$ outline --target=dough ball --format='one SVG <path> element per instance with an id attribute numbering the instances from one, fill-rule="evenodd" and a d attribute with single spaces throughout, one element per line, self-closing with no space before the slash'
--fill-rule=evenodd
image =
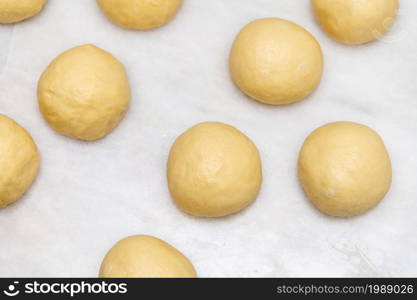
<path id="1" fill-rule="evenodd" d="M 385 32 L 389 30 L 395 19 L 399 5 L 399 0 L 312 0 L 313 7 L 317 20 L 328 35 L 337 41 L 347 44 L 362 44 L 376 39 L 382 36 Z"/>
<path id="2" fill-rule="evenodd" d="M 99 273 L 99 277 L 104 278 L 159 278 L 163 277 L 168 278 L 184 277 L 189 278 L 198 276 L 191 262 L 179 251 L 167 243 L 155 237 L 144 235 L 135 235 L 123 239 L 118 242 L 109 250 L 102 263 Z"/>
<path id="3" fill-rule="evenodd" d="M 0 0 L 0 23 L 6 24 L 9 23 L 14 23 L 19 22 L 34 16 L 39 13 L 42 9 L 47 0 Z"/>
<path id="4" fill-rule="evenodd" d="M 178 206 L 184 211 L 195 216 L 216 217 L 224 216 L 240 211 L 256 199 L 262 183 L 262 172 L 260 155 L 254 143 L 242 133 L 232 126 L 216 122 L 207 122 L 196 125 L 178 137 L 171 149 L 169 157 L 167 174 L 169 189 Z"/>
<path id="5" fill-rule="evenodd" d="M 144 30 L 159 27 L 168 23 L 176 14 L 182 3 L 182 0 L 96 0 L 101 9 L 109 19 L 118 25 L 130 29 Z"/>
<path id="6" fill-rule="evenodd" d="M 0 167 L 1 171 L 0 182 L 0 207 L 4 207 L 18 200 L 29 188 L 37 175 L 40 163 L 39 153 L 37 147 L 28 132 L 11 119 L 5 116 L 0 114 Z"/>
<path id="7" fill-rule="evenodd" d="M 323 126 L 314 131 L 306 140 L 299 155 L 298 166 L 299 176 L 303 187 L 308 197 L 317 208 L 328 215 L 343 217 L 354 216 L 366 211 L 378 204 L 389 190 L 392 173 L 389 155 L 382 140 L 376 132 L 363 125 L 350 122 L 335 122 Z"/>
<path id="8" fill-rule="evenodd" d="M 63 135 L 89 141 L 99 139 L 108 134 L 123 118 L 128 107 L 130 99 L 130 89 L 126 73 L 122 64 L 109 53 L 92 45 L 82 45 L 69 50 L 58 56 L 48 67 L 40 78 L 38 86 L 38 96 L 41 113 L 52 128 Z"/>
<path id="9" fill-rule="evenodd" d="M 230 56 L 230 68 L 232 77 L 239 88 L 250 97 L 261 102 L 274 105 L 291 103 L 299 100 L 311 94 L 319 84 L 323 70 L 323 57 L 320 45 L 308 31 L 294 23 L 286 20 L 276 18 L 256 19 L 241 30 L 233 44 Z"/>

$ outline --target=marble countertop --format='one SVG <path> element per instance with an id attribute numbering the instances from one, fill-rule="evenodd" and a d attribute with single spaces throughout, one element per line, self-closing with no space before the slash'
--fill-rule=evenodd
<path id="1" fill-rule="evenodd" d="M 379 41 L 355 47 L 338 44 L 327 37 L 315 22 L 308 0 L 211 0 L 186 0 L 176 19 L 164 28 L 144 32 L 124 30 L 111 24 L 101 13 L 93 0 L 50 0 L 41 15 L 20 24 L 0 26 L 0 112 L 14 119 L 30 132 L 40 148 L 42 159 L 40 174 L 29 192 L 15 204 L 0 211 L 0 276 L 96 276 L 103 256 L 116 240 L 132 234 L 150 234 L 167 241 L 188 256 L 202 277 L 233 276 L 417 276 L 417 35 L 417 0 L 401 0 L 402 8 L 393 30 Z M 220 219 L 205 219 L 188 216 L 176 208 L 168 193 L 165 175 L 165 166 L 169 149 L 176 137 L 186 129 L 201 121 L 222 121 L 235 126 L 248 135 L 259 147 L 263 160 L 264 182 L 260 196 L 255 203 L 241 213 Z M 384 139 L 393 162 L 393 183 L 390 192 L 381 204 L 364 215 L 346 219 L 328 217 L 317 211 L 308 201 L 301 190 L 296 174 L 297 155 L 305 137 L 318 126 L 340 119 L 359 122 L 374 128 Z M 129 112 L 118 128 L 102 141 L 87 143 L 60 136 L 49 128 L 38 111 L 36 95 L 37 80 L 49 62 L 64 50 L 83 43 L 92 43 L 114 54 L 127 68 L 133 95 Z M 313 33 L 321 44 L 325 55 L 325 73 L 319 89 L 307 99 L 292 105 L 273 107 L 260 104 L 245 97 L 233 84 L 228 73 L 227 60 L 231 44 L 240 27 L 259 17 L 282 17 L 298 23 Z"/>

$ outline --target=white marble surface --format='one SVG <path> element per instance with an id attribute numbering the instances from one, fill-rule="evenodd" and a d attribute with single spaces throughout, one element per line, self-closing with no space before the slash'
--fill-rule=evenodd
<path id="1" fill-rule="evenodd" d="M 96 276 L 102 257 L 115 241 L 128 235 L 141 233 L 155 235 L 171 243 L 190 258 L 202 276 L 417 276 L 417 55 L 417 0 L 403 0 L 400 15 L 391 33 L 382 40 L 358 47 L 343 46 L 329 39 L 315 23 L 308 0 L 187 0 L 175 20 L 161 29 L 144 32 L 127 31 L 112 25 L 101 13 L 93 0 L 51 0 L 40 15 L 19 25 L 0 25 L 0 112 L 13 118 L 30 131 L 39 146 L 42 156 L 42 166 L 39 176 L 27 195 L 15 204 L 0 211 L 0 276 Z M 264 170 L 264 184 L 257 202 L 239 214 L 219 219 L 194 218 L 180 212 L 171 200 L 166 187 L 165 166 L 169 149 L 176 136 L 195 123 L 209 120 L 223 121 L 238 127 L 258 145 L 262 155 Z M 369 213 L 350 219 L 331 218 L 320 213 L 309 204 L 300 188 L 296 174 L 297 153 L 305 137 L 318 126 L 335 120 L 349 120 L 363 123 L 376 129 L 384 139 L 392 157 L 394 175 L 391 191 L 382 203 Z M 111 52 L 126 65 L 133 92 L 132 104 L 126 118 L 114 132 L 99 142 L 85 143 L 57 135 L 45 123 L 37 109 L 36 86 L 39 75 L 55 56 L 66 49 L 84 43 L 93 43 Z M 281 17 L 294 21 L 310 30 L 321 43 L 325 56 L 325 73 L 320 87 L 311 97 L 294 105 L 271 107 L 249 100 L 235 88 L 228 75 L 227 62 L 230 45 L 240 28 L 253 19 L 271 16 Z"/>

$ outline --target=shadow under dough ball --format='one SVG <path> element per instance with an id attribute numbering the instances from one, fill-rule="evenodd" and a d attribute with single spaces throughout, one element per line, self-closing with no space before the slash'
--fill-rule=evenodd
<path id="1" fill-rule="evenodd" d="M 299 155 L 298 170 L 301 183 L 308 198 L 321 211 L 329 215 L 341 217 L 346 217 L 358 215 L 374 207 L 384 198 L 390 187 L 392 174 L 390 158 L 383 141 L 375 131 L 366 126 L 351 122 L 335 122 L 323 126 L 317 129 L 306 138 Z"/>
<path id="2" fill-rule="evenodd" d="M 267 104 L 288 104 L 303 99 L 316 89 L 321 79 L 323 71 L 323 57 L 320 45 L 314 37 L 306 30 L 297 24 L 283 19 L 273 18 L 257 19 L 245 26 L 236 37 L 231 50 L 229 61 L 231 76 L 238 87 L 251 98 Z"/>
<path id="3" fill-rule="evenodd" d="M 40 78 L 38 85 L 38 98 L 41 113 L 52 128 L 57 132 L 66 136 L 88 141 L 100 139 L 106 135 L 117 126 L 124 116 L 130 101 L 130 89 L 128 79 L 123 65 L 109 53 L 93 45 L 83 45 L 68 50 L 61 54 L 49 65 Z"/>
<path id="4" fill-rule="evenodd" d="M 0 23 L 6 24 L 19 22 L 34 16 L 40 12 L 47 1 L 48 0 L 0 0 Z"/>
<path id="5" fill-rule="evenodd" d="M 98 5 L 104 13 L 111 21 L 120 26 L 128 29 L 145 30 L 159 27 L 165 25 L 174 17 L 181 6 L 183 0 L 97 0 Z"/>
<path id="6" fill-rule="evenodd" d="M 312 0 L 312 4 L 315 15 L 318 22 L 326 33 L 336 41 L 347 44 L 363 44 L 382 37 L 391 27 L 396 17 L 399 6 L 399 0 Z"/>
<path id="7" fill-rule="evenodd" d="M 227 124 L 216 122 L 204 122 L 189 129 L 177 138 L 170 151 L 167 168 L 168 185 L 171 195 L 181 209 L 185 212 L 196 216 L 209 217 L 219 217 L 231 214 L 239 211 L 246 207 L 256 199 L 262 183 L 262 169 L 260 156 L 257 148 L 251 140 L 237 129 Z"/>
<path id="8" fill-rule="evenodd" d="M 102 262 L 99 273 L 99 278 L 192 278 L 197 277 L 196 270 L 190 261 L 179 251 L 167 243 L 157 238 L 146 235 L 134 235 L 123 239 L 116 243 L 108 252 Z"/>
<path id="9" fill-rule="evenodd" d="M 37 147 L 32 138 L 27 131 L 14 121 L 0 113 L 0 168 L 1 172 L 0 181 L 0 208 L 8 205 L 16 201 L 29 189 L 37 175 L 40 163 L 40 156 Z"/>

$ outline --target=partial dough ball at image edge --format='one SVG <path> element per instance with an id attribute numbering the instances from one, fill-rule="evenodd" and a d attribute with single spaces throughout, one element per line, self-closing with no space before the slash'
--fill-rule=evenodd
<path id="1" fill-rule="evenodd" d="M 172 20 L 177 13 L 182 4 L 182 0 L 96 0 L 100 8 L 103 12 L 111 21 L 120 26 L 128 29 L 139 30 L 146 30 L 156 28 L 165 25 Z"/>
<path id="2" fill-rule="evenodd" d="M 36 15 L 41 11 L 47 1 L 48 0 L 0 0 L 0 23 L 4 24 L 15 23 L 23 21 Z"/>
<path id="3" fill-rule="evenodd" d="M 57 132 L 66 136 L 87 141 L 92 141 L 102 138 L 114 129 L 123 118 L 128 108 L 130 100 L 130 87 L 124 66 L 114 57 L 109 53 L 93 45 L 87 44 L 66 51 L 53 60 L 41 76 L 38 85 L 38 100 L 41 113 L 50 126 Z"/>
<path id="4" fill-rule="evenodd" d="M 400 5 L 399 0 L 312 0 L 312 4 L 314 13 L 318 22 L 326 33 L 335 40 L 341 43 L 354 45 L 366 43 L 381 38 L 392 26 L 395 20 Z"/>
<path id="5" fill-rule="evenodd" d="M 248 24 L 240 31 L 233 44 L 229 60 L 229 66 L 232 78 L 237 86 L 248 96 L 258 101 L 268 104 L 276 105 L 293 103 L 310 95 L 318 86 L 321 80 L 324 62 L 322 51 L 320 45 L 313 35 L 302 27 L 290 21 L 277 18 L 266 18 L 256 20 Z"/>
<path id="6" fill-rule="evenodd" d="M 40 163 L 40 156 L 37 146 L 28 132 L 13 120 L 1 114 L 0 115 L 0 167 L 1 171 L 0 184 L 0 208 L 4 207 L 11 204 L 20 198 L 30 187 L 37 176 Z"/>
<path id="7" fill-rule="evenodd" d="M 351 122 L 333 122 L 325 125 L 317 129 L 308 136 L 301 149 L 298 161 L 298 170 L 300 181 L 309 200 L 321 211 L 331 216 L 344 217 L 351 217 L 365 212 L 377 205 L 385 196 L 391 186 L 392 171 L 390 157 L 383 141 L 377 133 L 367 126 Z"/>
<path id="8" fill-rule="evenodd" d="M 192 278 L 197 277 L 196 270 L 190 261 L 179 251 L 167 243 L 155 237 L 144 235 L 134 235 L 123 239 L 116 243 L 108 252 L 102 262 L 99 273 L 99 278 Z"/>
<path id="9" fill-rule="evenodd" d="M 170 151 L 167 166 L 167 177 L 169 190 L 178 207 L 183 211 L 194 216 L 205 217 L 221 217 L 235 213 L 247 207 L 257 198 L 262 184 L 262 166 L 259 151 L 253 142 L 241 132 L 232 126 L 218 122 L 205 122 L 196 125 L 186 131 L 176 139 Z"/>

